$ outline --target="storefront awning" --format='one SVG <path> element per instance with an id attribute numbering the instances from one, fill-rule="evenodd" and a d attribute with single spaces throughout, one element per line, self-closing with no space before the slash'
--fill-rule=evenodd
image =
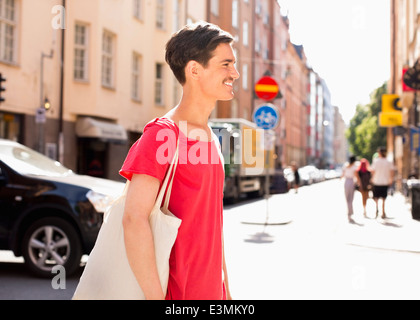
<path id="1" fill-rule="evenodd" d="M 84 117 L 77 120 L 76 125 L 76 136 L 83 138 L 96 138 L 105 140 L 118 141 L 125 141 L 128 139 L 126 130 L 120 125 L 108 122 L 102 121 L 97 120 L 89 117 Z"/>

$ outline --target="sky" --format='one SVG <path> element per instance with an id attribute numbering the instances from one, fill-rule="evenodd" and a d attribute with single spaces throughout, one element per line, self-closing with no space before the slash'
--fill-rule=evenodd
<path id="1" fill-rule="evenodd" d="M 332 104 L 338 106 L 344 120 L 348 124 L 355 113 L 357 104 L 366 104 L 370 102 L 370 94 L 390 78 L 390 0 L 278 0 L 283 13 L 287 12 L 290 24 L 290 35 L 292 43 L 303 45 L 309 64 L 319 76 L 325 80 L 330 91 Z"/>

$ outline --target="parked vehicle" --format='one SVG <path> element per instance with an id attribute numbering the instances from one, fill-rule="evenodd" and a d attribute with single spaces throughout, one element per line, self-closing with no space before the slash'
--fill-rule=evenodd
<path id="1" fill-rule="evenodd" d="M 301 179 L 303 185 L 310 185 L 321 181 L 321 177 L 319 169 L 312 165 L 309 165 L 299 168 L 299 172 Z"/>
<path id="2" fill-rule="evenodd" d="M 287 167 L 283 169 L 283 175 L 288 183 L 290 189 L 293 184 L 294 184 L 295 180 L 295 175 L 291 167 Z"/>
<path id="3" fill-rule="evenodd" d="M 51 277 L 52 268 L 56 265 L 63 265 L 68 275 L 76 271 L 79 266 L 83 254 L 89 254 L 94 244 L 103 219 L 103 213 L 112 200 L 121 194 L 125 183 L 76 174 L 61 164 L 21 144 L 8 140 L 0 139 L 0 250 L 12 250 L 15 256 L 23 256 L 26 265 L 36 276 Z"/>
<path id="4" fill-rule="evenodd" d="M 266 131 L 260 129 L 253 123 L 244 119 L 212 119 L 209 123 L 214 132 L 219 138 L 225 163 L 225 178 L 224 197 L 235 202 L 243 195 L 263 196 L 265 192 L 265 186 L 267 175 L 269 182 L 275 173 L 274 152 L 274 133 L 270 130 Z M 268 157 L 266 149 L 269 144 Z M 269 135 L 270 139 L 266 139 Z"/>
<path id="5" fill-rule="evenodd" d="M 270 191 L 271 194 L 287 193 L 290 189 L 290 185 L 284 174 L 281 170 L 276 170 L 275 174 L 271 176 Z"/>

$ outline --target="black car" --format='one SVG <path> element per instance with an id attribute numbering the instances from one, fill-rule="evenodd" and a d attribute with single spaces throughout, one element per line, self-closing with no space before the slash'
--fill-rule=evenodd
<path id="1" fill-rule="evenodd" d="M 52 268 L 56 265 L 63 265 L 68 275 L 74 273 L 80 265 L 81 257 L 85 254 L 89 254 L 94 244 L 103 219 L 103 214 L 110 202 L 121 194 L 124 187 L 124 183 L 77 174 L 55 161 L 21 144 L 8 140 L 0 139 L 0 250 L 12 250 L 15 256 L 22 256 L 29 270 L 38 276 L 51 277 Z"/>

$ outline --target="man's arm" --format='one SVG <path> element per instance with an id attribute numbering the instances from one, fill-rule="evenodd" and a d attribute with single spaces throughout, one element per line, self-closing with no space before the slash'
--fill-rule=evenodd
<path id="1" fill-rule="evenodd" d="M 124 237 L 127 256 L 129 263 L 138 282 L 148 300 L 163 300 L 165 297 L 161 287 L 156 264 L 153 236 L 149 222 L 149 216 L 154 206 L 159 189 L 160 183 L 158 179 L 147 175 L 138 175 L 134 174 L 128 188 L 123 219 Z"/>

